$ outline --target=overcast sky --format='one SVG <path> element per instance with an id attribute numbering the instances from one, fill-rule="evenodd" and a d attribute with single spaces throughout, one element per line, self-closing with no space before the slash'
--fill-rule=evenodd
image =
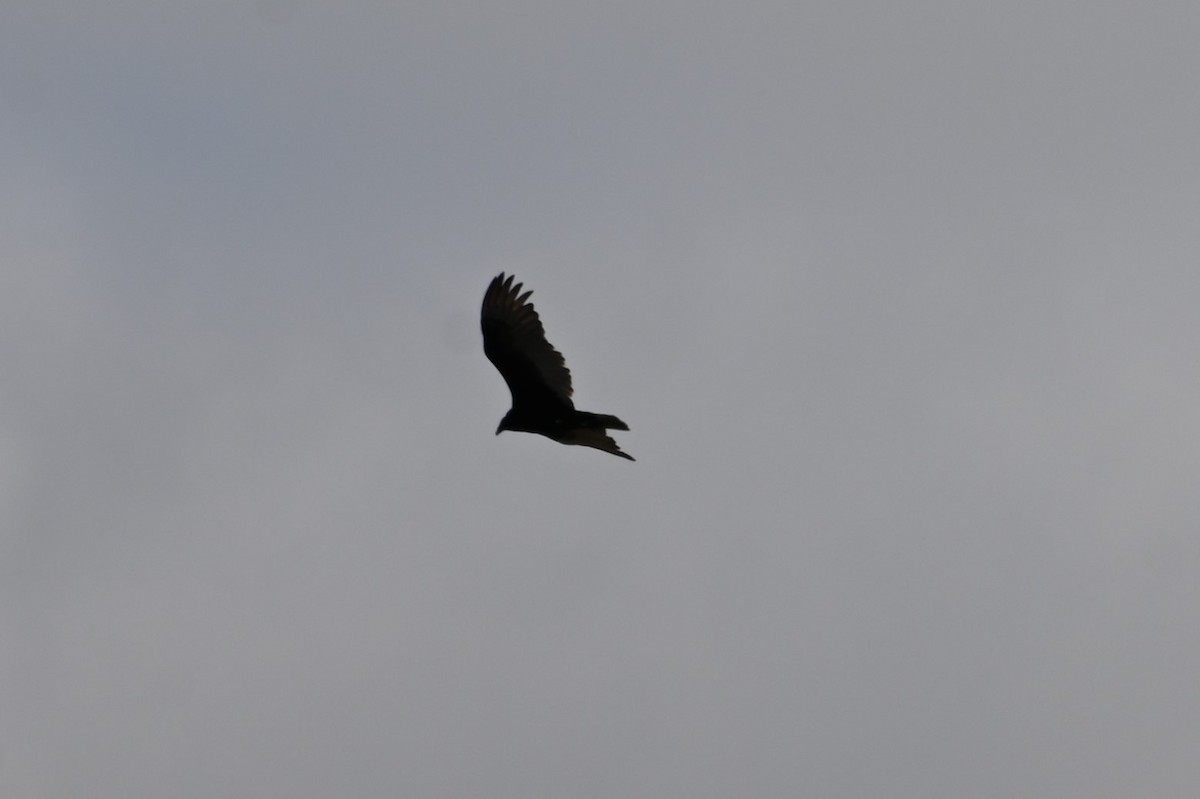
<path id="1" fill-rule="evenodd" d="M 1200 794 L 1200 6 L 1193 2 L 562 2 L 12 2 L 0 17 L 0 793 L 10 798 L 415 797 L 889 797 L 1193 797 Z M 501 269 L 523 280 L 573 373 L 579 407 L 626 419 L 619 441 L 637 463 L 523 434 L 492 435 L 510 397 L 480 348 L 479 299 Z"/>

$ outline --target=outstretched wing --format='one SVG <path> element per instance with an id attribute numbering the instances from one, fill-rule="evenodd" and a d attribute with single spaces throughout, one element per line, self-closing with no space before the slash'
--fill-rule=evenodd
<path id="1" fill-rule="evenodd" d="M 512 395 L 513 407 L 563 403 L 573 408 L 571 376 L 562 355 L 547 341 L 543 326 L 532 304 L 527 301 L 532 291 L 521 293 L 522 283 L 513 283 L 514 278 L 501 273 L 489 285 L 482 304 L 481 321 L 485 353 L 504 378 Z"/>

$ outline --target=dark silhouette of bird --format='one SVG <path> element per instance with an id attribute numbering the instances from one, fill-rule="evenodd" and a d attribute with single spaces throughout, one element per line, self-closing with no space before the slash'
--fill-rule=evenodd
<path id="1" fill-rule="evenodd" d="M 622 451 L 606 430 L 629 430 L 628 426 L 615 416 L 576 410 L 571 398 L 573 393 L 571 376 L 563 357 L 547 340 L 540 318 L 528 299 L 533 291 L 521 292 L 523 285 L 501 272 L 489 285 L 482 302 L 481 323 L 485 353 L 506 381 L 512 396 L 512 407 L 500 422 L 495 434 L 507 430 L 540 434 L 564 444 L 592 447 L 631 460 L 635 459 Z"/>

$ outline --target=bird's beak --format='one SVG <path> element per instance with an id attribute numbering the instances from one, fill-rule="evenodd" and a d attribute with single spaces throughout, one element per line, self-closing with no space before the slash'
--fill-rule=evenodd
<path id="1" fill-rule="evenodd" d="M 496 430 L 495 435 L 499 435 L 503 430 L 504 429 L 502 423 Z"/>

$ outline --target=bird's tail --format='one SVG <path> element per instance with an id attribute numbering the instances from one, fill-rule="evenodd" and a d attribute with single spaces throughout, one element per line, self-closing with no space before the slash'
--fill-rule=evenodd
<path id="1" fill-rule="evenodd" d="M 636 459 L 624 452 L 623 452 L 611 436 L 605 434 L 603 429 L 595 427 L 579 427 L 565 432 L 558 440 L 562 443 L 590 447 L 607 452 L 632 461 Z"/>
<path id="2" fill-rule="evenodd" d="M 578 416 L 581 426 L 596 428 L 628 431 L 630 427 L 616 416 L 610 415 L 579 411 Z"/>

